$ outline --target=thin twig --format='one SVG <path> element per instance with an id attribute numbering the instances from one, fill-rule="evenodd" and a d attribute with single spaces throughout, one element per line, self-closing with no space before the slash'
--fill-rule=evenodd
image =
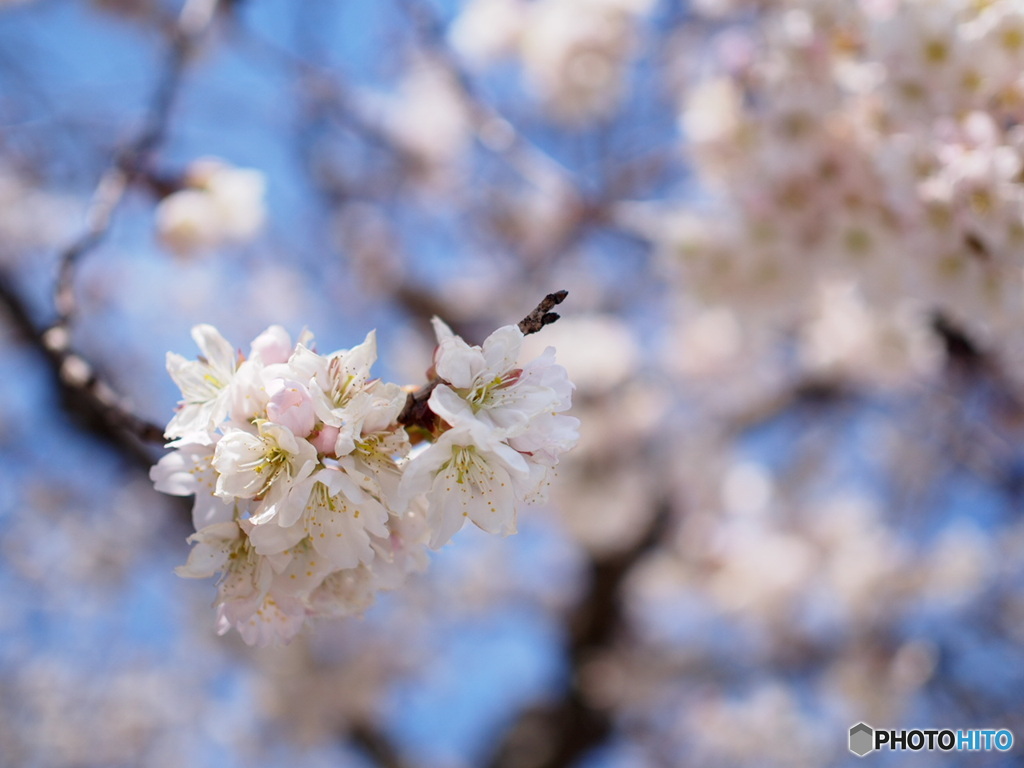
<path id="1" fill-rule="evenodd" d="M 10 280 L 2 280 L 0 297 L 25 337 L 38 345 L 47 356 L 58 378 L 67 406 L 76 409 L 95 430 L 104 433 L 128 433 L 141 442 L 163 442 L 163 429 L 135 415 L 126 402 L 113 388 L 98 376 L 95 370 L 71 345 L 71 326 L 78 309 L 74 286 L 77 267 L 82 258 L 99 246 L 108 233 L 115 214 L 130 184 L 145 173 L 150 156 L 166 138 L 172 108 L 191 54 L 209 28 L 218 6 L 218 0 L 187 0 L 176 22 L 166 65 L 160 77 L 142 130 L 118 151 L 97 185 L 88 210 L 84 231 L 61 252 L 54 292 L 55 320 L 46 328 L 38 330 Z"/>
<path id="2" fill-rule="evenodd" d="M 426 433 L 433 433 L 438 423 L 438 418 L 429 407 L 430 396 L 440 381 L 435 375 L 428 382 L 408 395 L 406 404 L 396 421 L 411 431 L 413 437 L 419 429 Z M 537 332 L 544 327 L 557 321 L 561 316 L 549 310 L 563 302 L 568 295 L 568 291 L 561 290 L 547 295 L 517 326 L 525 336 Z"/>
<path id="3" fill-rule="evenodd" d="M 68 326 L 77 310 L 77 302 L 74 292 L 74 279 L 77 265 L 83 257 L 100 245 L 108 233 L 115 213 L 119 207 L 131 182 L 145 171 L 149 156 L 163 141 L 167 132 L 171 110 L 181 84 L 186 63 L 197 44 L 207 30 L 217 8 L 218 0 L 188 0 L 182 10 L 174 30 L 167 63 L 153 95 L 144 126 L 137 136 L 118 151 L 97 185 L 88 210 L 84 232 L 62 251 L 54 298 L 57 318 L 51 327 Z"/>

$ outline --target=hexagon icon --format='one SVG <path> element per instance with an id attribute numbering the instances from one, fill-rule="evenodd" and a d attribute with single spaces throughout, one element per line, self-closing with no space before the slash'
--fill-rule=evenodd
<path id="1" fill-rule="evenodd" d="M 850 728 L 849 735 L 849 750 L 861 758 L 873 751 L 873 730 L 871 726 L 861 722 Z"/>

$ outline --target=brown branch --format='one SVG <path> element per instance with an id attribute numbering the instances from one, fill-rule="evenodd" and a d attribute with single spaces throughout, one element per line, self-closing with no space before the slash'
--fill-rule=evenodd
<path id="1" fill-rule="evenodd" d="M 349 732 L 350 740 L 357 746 L 370 758 L 375 765 L 381 768 L 405 768 L 406 764 L 398 750 L 386 734 L 370 724 L 364 722 L 354 725 Z"/>
<path id="2" fill-rule="evenodd" d="M 570 634 L 566 649 L 569 681 L 560 698 L 552 702 L 525 710 L 505 735 L 489 764 L 489 768 L 567 768 L 611 737 L 615 724 L 609 712 L 592 704 L 579 686 L 586 665 L 602 653 L 612 650 L 621 637 L 626 623 L 622 600 L 622 590 L 628 576 L 636 565 L 664 539 L 672 513 L 668 501 L 661 501 L 641 538 L 626 551 L 590 560 L 587 590 L 568 619 Z"/>
<path id="3" fill-rule="evenodd" d="M 954 320 L 947 315 L 939 311 L 934 311 L 930 319 L 931 329 L 940 341 L 946 353 L 947 359 L 951 366 L 966 369 L 974 367 L 981 369 L 993 367 L 994 362 L 980 344 L 975 340 Z"/>
<path id="4" fill-rule="evenodd" d="M 22 339 L 37 348 L 46 358 L 58 387 L 61 401 L 66 411 L 74 416 L 80 425 L 146 467 L 152 465 L 152 458 L 145 448 L 145 442 L 163 442 L 163 428 L 135 416 L 123 401 L 92 370 L 86 361 L 71 350 L 69 344 L 57 336 L 67 330 L 59 327 L 40 333 L 24 300 L 16 289 L 13 280 L 7 275 L 0 272 L 0 307 L 5 310 L 13 328 Z"/>
<path id="5" fill-rule="evenodd" d="M 412 392 L 408 394 L 406 403 L 396 421 L 410 431 L 410 437 L 418 438 L 435 433 L 439 424 L 439 418 L 429 407 L 429 398 L 440 381 L 434 377 L 426 384 Z"/>

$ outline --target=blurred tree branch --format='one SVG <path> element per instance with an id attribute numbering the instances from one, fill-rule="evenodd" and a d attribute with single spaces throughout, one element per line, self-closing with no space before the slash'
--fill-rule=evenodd
<path id="1" fill-rule="evenodd" d="M 609 712 L 592 704 L 580 686 L 587 664 L 597 657 L 614 649 L 617 642 L 622 640 L 628 624 L 622 604 L 623 588 L 634 567 L 664 539 L 673 515 L 671 503 L 662 499 L 639 540 L 625 550 L 614 554 L 593 557 L 587 565 L 587 589 L 566 621 L 569 631 L 566 646 L 568 683 L 559 699 L 527 709 L 507 731 L 496 752 L 488 763 L 488 768 L 569 768 L 588 753 L 608 740 L 615 725 Z"/>
<path id="2" fill-rule="evenodd" d="M 111 164 L 98 183 L 87 213 L 85 231 L 64 249 L 61 255 L 54 299 L 58 317 L 50 328 L 68 327 L 77 309 L 74 287 L 75 268 L 80 260 L 100 244 L 108 232 L 114 215 L 131 183 L 147 173 L 150 156 L 163 142 L 169 127 L 171 112 L 190 58 L 210 27 L 218 7 L 218 0 L 187 0 L 172 31 L 167 61 L 160 76 L 141 130 L 136 137 L 117 151 Z"/>
<path id="3" fill-rule="evenodd" d="M 136 416 L 124 400 L 72 346 L 72 325 L 78 308 L 74 285 L 77 264 L 102 243 L 129 186 L 147 173 L 150 156 L 164 140 L 169 126 L 171 111 L 190 57 L 205 35 L 217 11 L 217 0 L 187 0 L 172 32 L 167 61 L 157 83 L 142 129 L 118 151 L 97 185 L 87 214 L 84 232 L 61 252 L 54 294 L 55 320 L 45 328 L 39 328 L 11 275 L 0 275 L 0 299 L 20 336 L 43 352 L 57 380 L 64 406 L 84 427 L 132 457 L 146 468 L 153 462 L 143 444 L 163 442 L 163 428 Z"/>
<path id="4" fill-rule="evenodd" d="M 358 747 L 380 768 L 410 768 L 409 764 L 405 762 L 394 744 L 384 732 L 368 723 L 364 722 L 352 726 L 348 734 L 353 744 Z"/>
<path id="5" fill-rule="evenodd" d="M 146 471 L 152 464 L 152 456 L 145 447 L 146 443 L 163 442 L 163 428 L 135 416 L 116 393 L 97 376 L 90 365 L 70 348 L 66 340 L 58 338 L 57 334 L 67 332 L 61 325 L 41 334 L 29 310 L 10 275 L 0 272 L 0 302 L 11 324 L 21 339 L 38 349 L 45 357 L 55 379 L 63 406 L 77 424 L 132 459 L 135 464 Z"/>

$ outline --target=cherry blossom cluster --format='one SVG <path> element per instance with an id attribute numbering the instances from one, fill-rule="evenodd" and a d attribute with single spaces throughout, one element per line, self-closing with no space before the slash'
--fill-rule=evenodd
<path id="1" fill-rule="evenodd" d="M 472 0 L 465 7 L 450 31 L 452 44 L 472 68 L 483 67 L 501 58 L 518 56 L 521 60 L 526 81 L 555 118 L 566 124 L 583 124 L 609 115 L 619 103 L 626 89 L 627 66 L 638 49 L 639 25 L 655 4 L 650 0 L 496 0 Z"/>
<path id="2" fill-rule="evenodd" d="M 192 333 L 202 355 L 194 361 L 169 352 L 166 365 L 183 398 L 165 433 L 171 449 L 150 472 L 157 489 L 172 495 L 194 495 L 192 551 L 178 575 L 200 578 L 220 575 L 216 604 L 221 635 L 234 626 L 247 643 L 263 645 L 290 640 L 310 617 L 358 614 L 372 603 L 377 591 L 398 588 L 409 574 L 427 566 L 426 549 L 443 547 L 468 519 L 485 531 L 506 535 L 516 532 L 516 504 L 543 499 L 552 469 L 578 439 L 578 420 L 563 413 L 570 407 L 573 386 L 550 348 L 530 363 L 518 363 L 523 333 L 516 325 L 499 328 L 480 346 L 471 346 L 435 318 L 438 342 L 428 384 L 416 391 L 370 377 L 377 356 L 375 332 L 354 348 L 319 355 L 307 333 L 294 344 L 284 328 L 273 326 L 253 340 L 248 356 L 236 351 L 212 326 L 198 325 Z"/>
<path id="3" fill-rule="evenodd" d="M 834 318 L 816 318 L 821 306 L 835 316 L 830 296 L 856 294 L 848 305 L 878 326 L 872 330 L 845 311 L 842 323 L 895 348 L 917 349 L 920 333 L 938 313 L 984 347 L 1018 358 L 1021 345 L 1011 336 L 1024 320 L 1024 272 L 1020 256 L 1024 238 L 1024 8 L 1014 0 L 853 0 L 849 2 L 708 0 L 699 6 L 720 19 L 737 10 L 739 25 L 716 28 L 714 73 L 701 77 L 684 104 L 680 124 L 705 186 L 713 194 L 713 211 L 694 213 L 693 209 L 658 219 L 656 236 L 679 269 L 684 292 L 708 306 L 726 306 L 755 325 L 765 319 L 835 325 Z M 761 14 L 760 24 L 750 26 L 750 10 Z"/>

